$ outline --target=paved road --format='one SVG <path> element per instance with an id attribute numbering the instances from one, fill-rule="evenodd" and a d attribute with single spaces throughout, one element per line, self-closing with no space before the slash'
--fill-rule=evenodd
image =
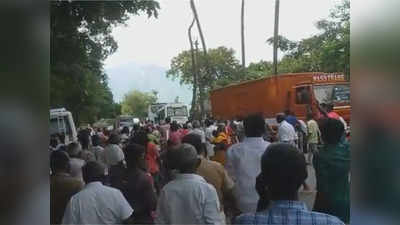
<path id="1" fill-rule="evenodd" d="M 312 190 L 314 191 L 310 192 L 306 192 L 302 191 L 302 188 L 300 189 L 299 194 L 299 198 L 306 203 L 310 210 L 312 209 L 314 202 L 316 194 L 316 183 L 315 172 L 314 168 L 310 165 L 309 167 L 308 165 L 308 177 L 306 180 L 307 183 L 311 189 Z"/>

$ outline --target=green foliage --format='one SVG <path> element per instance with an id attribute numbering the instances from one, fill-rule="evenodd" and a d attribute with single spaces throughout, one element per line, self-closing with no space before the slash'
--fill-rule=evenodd
<path id="1" fill-rule="evenodd" d="M 196 54 L 196 63 L 199 73 L 198 82 L 206 88 L 206 90 L 210 90 L 216 87 L 226 85 L 234 81 L 240 80 L 245 74 L 241 68 L 239 61 L 234 56 L 235 52 L 233 49 L 229 49 L 225 47 L 220 47 L 208 50 L 207 61 L 204 54 L 200 52 Z M 192 63 L 191 58 L 190 51 L 184 51 L 172 59 L 171 63 L 171 67 L 167 72 L 167 77 L 168 77 L 174 80 L 179 79 L 181 84 L 185 84 L 192 85 L 193 83 Z M 206 61 L 212 69 L 212 73 L 206 73 Z"/>
<path id="2" fill-rule="evenodd" d="M 141 92 L 137 90 L 133 90 L 124 96 L 124 98 L 121 104 L 121 108 L 122 114 L 128 115 L 132 115 L 139 118 L 143 118 L 147 117 L 147 114 L 149 105 L 153 104 L 157 102 L 157 94 L 156 96 L 154 92 L 149 93 L 143 92 Z"/>
<path id="3" fill-rule="evenodd" d="M 51 22 L 50 26 L 51 30 L 50 36 L 51 40 L 51 59 L 50 70 L 51 74 L 50 87 L 50 107 L 64 107 L 71 111 L 78 123 L 81 121 L 92 122 L 100 118 L 108 118 L 118 116 L 121 112 L 121 107 L 114 103 L 112 94 L 107 83 L 108 78 L 103 69 L 103 61 L 111 54 L 115 52 L 118 46 L 111 34 L 112 28 L 120 24 L 124 24 L 130 17 L 130 15 L 136 15 L 143 12 L 149 16 L 157 16 L 157 12 L 159 5 L 155 0 L 131 0 L 129 1 L 51 1 L 50 6 Z"/>
<path id="4" fill-rule="evenodd" d="M 316 23 L 317 28 L 321 31 L 321 33 L 300 41 L 298 42 L 294 42 L 287 39 L 285 37 L 279 36 L 278 48 L 285 54 L 278 66 L 278 73 L 299 72 L 343 72 L 349 76 L 350 68 L 350 21 L 350 5 L 349 0 L 344 0 L 341 4 L 337 6 L 332 11 L 329 18 L 321 20 Z M 267 39 L 267 42 L 272 45 L 273 43 L 273 38 Z"/>

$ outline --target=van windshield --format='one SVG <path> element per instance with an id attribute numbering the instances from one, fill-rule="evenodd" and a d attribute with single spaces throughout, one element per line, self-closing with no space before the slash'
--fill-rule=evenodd
<path id="1" fill-rule="evenodd" d="M 334 84 L 330 85 L 314 85 L 313 88 L 314 94 L 319 103 L 350 103 L 350 85 L 348 84 Z"/>
<path id="2" fill-rule="evenodd" d="M 68 122 L 68 118 L 67 116 L 61 117 L 63 116 L 59 117 L 51 118 L 50 121 L 49 134 L 51 135 L 59 133 L 64 133 L 64 131 L 67 135 L 71 135 L 71 128 L 69 123 Z"/>

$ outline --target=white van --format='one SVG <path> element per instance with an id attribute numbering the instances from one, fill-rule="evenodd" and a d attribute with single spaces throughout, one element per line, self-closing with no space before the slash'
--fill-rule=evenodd
<path id="1" fill-rule="evenodd" d="M 61 108 L 57 109 L 51 109 L 50 112 L 50 117 L 49 134 L 51 135 L 59 133 L 61 133 L 65 135 L 65 144 L 68 144 L 72 142 L 76 142 L 77 140 L 77 133 L 74 121 L 72 115 L 72 113 L 68 111 L 64 108 Z"/>

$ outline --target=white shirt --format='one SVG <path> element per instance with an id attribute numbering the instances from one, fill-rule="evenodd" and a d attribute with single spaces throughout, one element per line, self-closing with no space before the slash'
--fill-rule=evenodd
<path id="1" fill-rule="evenodd" d="M 125 159 L 124 156 L 124 154 L 122 150 L 118 145 L 114 144 L 110 144 L 106 146 L 104 150 L 104 156 L 105 162 L 107 166 L 111 166 L 116 165 L 120 162 Z"/>
<path id="2" fill-rule="evenodd" d="M 204 131 L 199 128 L 196 128 L 194 129 L 188 133 L 193 133 L 199 135 L 201 138 L 202 143 L 206 143 L 206 137 Z"/>
<path id="3" fill-rule="evenodd" d="M 211 133 L 215 130 L 217 130 L 217 127 L 214 125 L 210 125 L 212 126 L 207 127 L 205 131 L 206 142 L 207 152 L 207 157 L 211 157 L 215 155 L 214 149 L 214 145 L 210 142 L 207 140 L 212 140 L 213 138 L 213 134 Z"/>
<path id="4" fill-rule="evenodd" d="M 266 141 L 261 137 L 255 137 L 253 138 L 246 138 L 240 143 L 233 145 L 227 150 L 226 157 L 226 162 L 225 166 L 229 176 L 235 181 L 234 193 L 237 200 L 239 209 L 244 213 L 252 212 L 256 212 L 259 196 L 255 188 L 256 178 L 261 171 L 260 161 L 263 154 L 270 143 Z"/>
<path id="5" fill-rule="evenodd" d="M 297 138 L 297 136 L 294 127 L 290 124 L 284 120 L 280 123 L 278 130 L 278 141 L 281 142 L 290 143 L 294 144 L 294 142 Z"/>
<path id="6" fill-rule="evenodd" d="M 82 172 L 82 168 L 85 164 L 85 161 L 81 159 L 77 158 L 71 158 L 70 161 L 70 172 L 71 176 L 80 179 L 82 181 L 83 181 Z"/>
<path id="7" fill-rule="evenodd" d="M 87 184 L 83 190 L 73 196 L 67 205 L 64 215 L 62 224 L 120 224 L 131 216 L 133 210 L 123 195 L 119 190 L 104 185 L 100 182 L 92 182 Z"/>
<path id="8" fill-rule="evenodd" d="M 222 220 L 221 220 L 219 200 L 215 188 L 204 180 L 201 176 L 194 174 L 177 174 L 175 179 L 167 184 L 161 191 L 157 207 L 157 217 L 155 223 L 158 224 L 221 224 Z"/>

